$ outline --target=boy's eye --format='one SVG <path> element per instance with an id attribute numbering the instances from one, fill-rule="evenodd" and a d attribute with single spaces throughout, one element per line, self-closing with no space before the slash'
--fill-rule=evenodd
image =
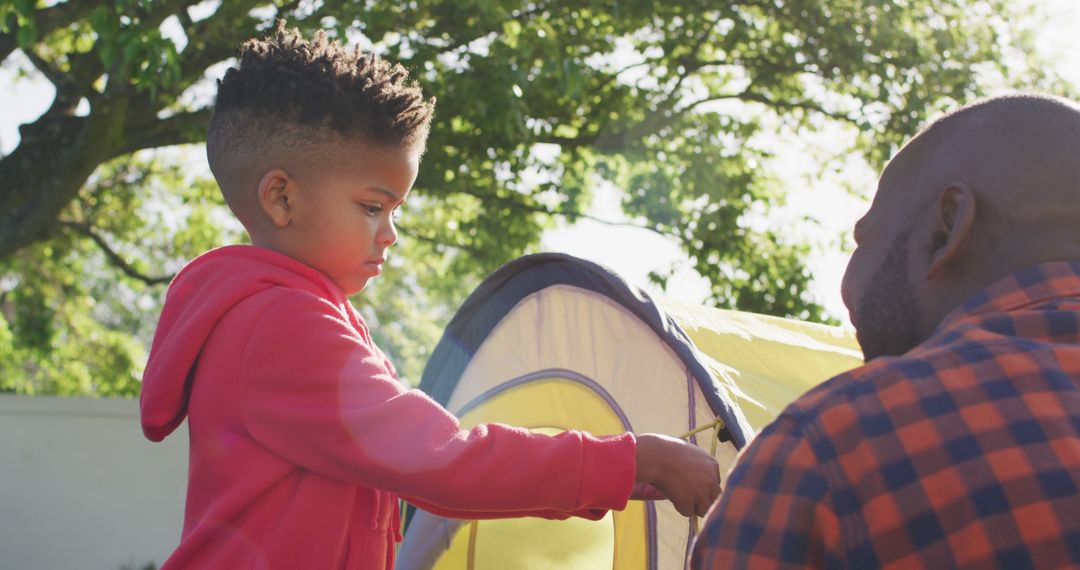
<path id="1" fill-rule="evenodd" d="M 377 216 L 381 214 L 384 209 L 381 205 L 375 204 L 363 204 L 362 202 L 361 207 L 365 209 L 369 215 L 373 216 Z"/>

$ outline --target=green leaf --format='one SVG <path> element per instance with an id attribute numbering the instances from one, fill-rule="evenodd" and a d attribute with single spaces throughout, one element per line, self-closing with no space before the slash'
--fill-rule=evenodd
<path id="1" fill-rule="evenodd" d="M 516 20 L 508 20 L 503 23 L 503 40 L 506 45 L 512 49 L 517 47 L 522 28 L 521 24 Z"/>

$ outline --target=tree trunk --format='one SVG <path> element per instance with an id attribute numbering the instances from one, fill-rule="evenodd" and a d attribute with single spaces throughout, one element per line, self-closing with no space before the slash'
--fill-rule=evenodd
<path id="1" fill-rule="evenodd" d="M 110 156 L 111 148 L 101 130 L 97 128 L 100 118 L 48 115 L 20 128 L 22 139 L 14 152 L 0 159 L 0 259 L 44 237 L 53 226 L 61 210 L 76 197 L 80 189 L 99 164 Z"/>

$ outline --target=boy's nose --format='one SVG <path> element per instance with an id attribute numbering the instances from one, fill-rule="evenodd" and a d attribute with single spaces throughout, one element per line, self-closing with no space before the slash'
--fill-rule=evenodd
<path id="1" fill-rule="evenodd" d="M 384 247 L 388 247 L 394 245 L 398 238 L 398 232 L 392 220 L 389 220 L 382 228 L 378 236 L 378 243 Z"/>

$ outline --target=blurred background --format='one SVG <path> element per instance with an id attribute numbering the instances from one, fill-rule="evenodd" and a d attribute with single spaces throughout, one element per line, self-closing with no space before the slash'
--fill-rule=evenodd
<path id="1" fill-rule="evenodd" d="M 848 321 L 838 293 L 852 227 L 874 192 L 877 173 L 890 155 L 928 119 L 975 98 L 1021 88 L 1074 96 L 1080 83 L 1080 4 L 1071 0 L 925 0 L 581 1 L 446 0 L 399 3 L 343 1 L 2 1 L 0 14 L 0 392 L 33 395 L 134 396 L 168 279 L 188 260 L 209 248 L 246 239 L 225 209 L 204 161 L 203 138 L 215 85 L 244 39 L 268 30 L 278 16 L 308 32 L 318 29 L 401 62 L 438 102 L 435 123 L 414 191 L 400 221 L 401 240 L 383 277 L 354 299 L 407 380 L 415 383 L 449 316 L 482 277 L 510 259 L 535 251 L 563 251 L 608 265 L 648 291 L 696 303 L 837 324 Z"/>

